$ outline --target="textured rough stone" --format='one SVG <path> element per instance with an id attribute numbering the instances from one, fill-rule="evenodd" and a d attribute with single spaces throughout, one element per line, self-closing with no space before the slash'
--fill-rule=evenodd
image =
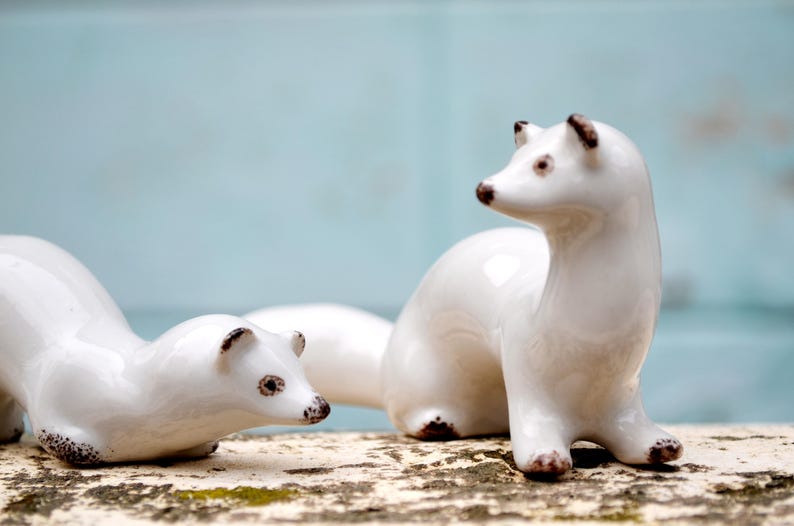
<path id="1" fill-rule="evenodd" d="M 25 435 L 20 443 L 0 445 L 0 521 L 4 524 L 56 524 L 193 523 L 203 521 L 234 524 L 288 522 L 336 523 L 367 522 L 532 522 L 553 524 L 689 522 L 759 524 L 794 524 L 794 425 L 755 426 L 670 426 L 670 430 L 683 440 L 686 452 L 681 460 L 655 470 L 621 465 L 604 450 L 583 442 L 573 449 L 574 468 L 559 478 L 533 479 L 514 469 L 508 439 L 500 437 L 446 442 L 424 442 L 392 433 L 317 433 L 262 436 L 240 435 L 223 440 L 216 454 L 201 460 L 75 469 L 42 451 L 32 437 Z"/>

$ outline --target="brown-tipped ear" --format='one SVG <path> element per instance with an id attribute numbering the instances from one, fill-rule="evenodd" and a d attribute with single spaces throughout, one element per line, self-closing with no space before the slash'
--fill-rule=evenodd
<path id="1" fill-rule="evenodd" d="M 289 340 L 291 348 L 296 356 L 300 358 L 305 348 L 306 342 L 305 337 L 302 332 L 296 331 L 288 331 L 287 336 Z"/>
<path id="2" fill-rule="evenodd" d="M 517 149 L 519 148 L 528 142 L 529 137 L 526 131 L 528 125 L 528 121 L 516 121 L 514 124 L 514 141 Z"/>
<path id="3" fill-rule="evenodd" d="M 543 129 L 540 127 L 523 120 L 514 122 L 514 141 L 517 149 L 526 144 L 531 139 L 533 135 Z"/>
<path id="4" fill-rule="evenodd" d="M 598 163 L 598 155 L 599 137 L 594 125 L 588 118 L 580 114 L 571 114 L 567 120 L 567 123 L 579 142 L 585 150 L 586 155 L 586 159 L 589 165 L 594 166 Z"/>
<path id="5" fill-rule="evenodd" d="M 251 329 L 243 327 L 239 327 L 230 331 L 224 338 L 220 346 L 220 354 L 223 355 L 228 353 L 234 349 L 244 346 L 245 344 L 254 340 L 255 336 Z"/>

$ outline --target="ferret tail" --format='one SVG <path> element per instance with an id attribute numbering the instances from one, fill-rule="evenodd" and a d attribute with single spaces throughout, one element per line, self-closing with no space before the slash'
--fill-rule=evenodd
<path id="1" fill-rule="evenodd" d="M 379 408 L 383 408 L 381 392 L 381 363 L 393 326 L 391 322 L 365 311 L 347 306 L 331 304 L 306 304 L 266 308 L 246 314 L 245 318 L 266 330 L 273 332 L 297 330 L 306 336 L 306 346 L 300 360 L 310 384 L 329 402 Z"/>

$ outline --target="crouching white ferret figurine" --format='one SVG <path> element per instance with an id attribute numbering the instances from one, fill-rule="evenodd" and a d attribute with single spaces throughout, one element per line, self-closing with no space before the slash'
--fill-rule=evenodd
<path id="1" fill-rule="evenodd" d="M 312 424 L 329 415 L 329 404 L 308 385 L 297 358 L 304 348 L 304 336 L 294 331 L 283 334 L 272 334 L 243 319 L 222 315 L 203 316 L 175 326 L 153 342 L 144 341 L 132 332 L 119 308 L 93 275 L 74 257 L 49 242 L 30 237 L 0 236 L 0 442 L 17 441 L 23 430 L 22 410 L 27 411 L 33 432 L 45 450 L 70 464 L 91 464 L 160 458 L 206 456 L 215 450 L 219 438 L 242 429 L 271 424 Z"/>
<path id="2" fill-rule="evenodd" d="M 631 140 L 613 128 L 573 114 L 566 122 L 546 129 L 521 121 L 514 124 L 516 151 L 507 167 L 478 185 L 477 198 L 491 209 L 541 229 L 505 228 L 482 232 L 461 241 L 444 254 L 428 272 L 393 326 L 363 311 L 329 304 L 265 309 L 245 317 L 271 331 L 291 323 L 308 335 L 310 345 L 301 361 L 311 381 L 330 401 L 384 407 L 396 428 L 421 439 L 444 439 L 510 432 L 515 463 L 524 472 L 563 473 L 571 467 L 570 445 L 581 438 L 603 445 L 621 461 L 630 464 L 662 463 L 679 458 L 684 450 L 679 441 L 652 423 L 645 413 L 640 396 L 639 374 L 654 333 L 660 302 L 660 249 L 650 182 L 643 158 Z"/>

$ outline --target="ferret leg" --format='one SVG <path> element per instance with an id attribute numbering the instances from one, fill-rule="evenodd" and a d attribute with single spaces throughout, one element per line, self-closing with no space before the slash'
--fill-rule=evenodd
<path id="1" fill-rule="evenodd" d="M 510 424 L 510 431 L 513 455 L 517 468 L 524 472 L 538 474 L 561 474 L 569 470 L 572 466 L 572 460 L 570 452 L 571 439 L 566 435 L 566 427 L 562 421 L 550 415 L 540 408 L 517 403 L 523 410 L 513 410 L 511 399 Z"/>
<path id="2" fill-rule="evenodd" d="M 572 466 L 570 447 L 574 438 L 567 416 L 543 389 L 543 383 L 537 380 L 531 363 L 522 352 L 524 349 L 506 349 L 503 353 L 503 372 L 508 402 L 510 431 L 514 459 L 518 469 L 526 473 L 558 475 L 568 471 Z"/>
<path id="3" fill-rule="evenodd" d="M 102 448 L 96 446 L 84 431 L 66 431 L 57 426 L 36 429 L 34 425 L 35 436 L 46 451 L 60 460 L 69 464 L 86 466 L 102 464 L 107 461 L 100 452 Z"/>
<path id="4" fill-rule="evenodd" d="M 606 448 L 620 461 L 627 464 L 659 464 L 675 460 L 681 457 L 683 453 L 683 447 L 680 441 L 654 424 L 646 414 L 642 404 L 638 389 L 631 401 L 626 408 L 604 417 L 601 430 L 594 439 Z"/>
<path id="5" fill-rule="evenodd" d="M 23 411 L 13 398 L 0 392 L 0 443 L 8 443 L 18 441 L 24 431 Z"/>
<path id="6" fill-rule="evenodd" d="M 393 424 L 407 434 L 425 440 L 444 440 L 482 435 L 502 434 L 508 432 L 507 405 L 502 376 L 498 364 L 479 342 L 441 341 L 435 338 L 413 338 L 400 345 L 401 339 L 388 353 L 383 366 L 384 405 Z"/>

